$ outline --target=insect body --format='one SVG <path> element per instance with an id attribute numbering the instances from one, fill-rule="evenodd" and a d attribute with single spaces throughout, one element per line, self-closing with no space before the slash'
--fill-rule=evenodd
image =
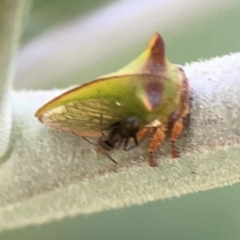
<path id="1" fill-rule="evenodd" d="M 149 156 L 149 163 L 152 167 L 157 165 L 154 157 L 154 153 L 164 140 L 169 120 L 173 123 L 170 139 L 172 143 L 172 155 L 176 158 L 175 142 L 181 133 L 183 128 L 183 118 L 189 113 L 189 87 L 188 80 L 182 69 L 168 61 L 165 55 L 164 44 L 163 40 L 159 34 L 155 34 L 152 38 L 148 47 L 137 59 L 122 69 L 115 73 L 104 76 L 66 92 L 42 106 L 35 114 L 40 121 L 49 126 L 57 129 L 69 132 L 73 132 L 80 136 L 98 138 L 98 144 L 107 151 L 115 148 L 123 142 L 126 150 L 130 138 L 134 139 L 136 146 L 137 139 L 141 139 L 149 128 L 153 129 L 152 132 L 152 139 L 148 148 Z M 109 130 L 106 136 L 101 136 L 102 129 Z M 142 126 L 138 129 L 134 124 L 138 125 L 139 118 Z M 103 114 L 102 124 L 100 124 L 99 115 Z M 152 126 L 155 121 L 159 123 L 157 126 Z"/>
<path id="2" fill-rule="evenodd" d="M 137 117 L 133 116 L 134 117 L 129 117 L 120 122 L 114 124 L 110 126 L 110 131 L 108 135 L 109 136 L 101 136 L 98 140 L 98 142 L 99 146 L 108 151 L 112 150 L 117 147 L 116 146 L 116 142 L 118 145 L 117 149 L 118 148 L 120 147 L 123 141 L 124 141 L 124 150 L 126 151 L 131 149 L 136 146 L 138 146 L 138 141 L 136 135 L 137 133 L 140 129 L 141 123 L 139 119 Z M 130 148 L 127 146 L 130 138 L 133 138 L 135 144 L 136 145 Z"/>
<path id="3" fill-rule="evenodd" d="M 107 135 L 102 135 L 98 140 L 98 144 L 99 146 L 110 159 L 115 163 L 117 163 L 117 161 L 110 157 L 107 152 L 112 150 L 115 149 L 119 149 L 124 141 L 124 151 L 126 151 L 138 146 L 137 133 L 140 129 L 141 127 L 141 123 L 140 119 L 134 116 L 131 116 L 119 122 L 115 123 L 110 126 L 109 130 Z M 128 143 L 131 138 L 133 138 L 135 145 L 128 147 Z"/>

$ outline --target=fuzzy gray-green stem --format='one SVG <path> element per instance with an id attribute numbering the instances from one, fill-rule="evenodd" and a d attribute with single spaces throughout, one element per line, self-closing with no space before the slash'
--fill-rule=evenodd
<path id="1" fill-rule="evenodd" d="M 0 157 L 4 156 L 9 148 L 9 144 L 12 125 L 12 113 L 10 99 L 9 90 L 10 90 L 13 77 L 14 59 L 17 49 L 19 40 L 22 32 L 23 18 L 24 13 L 28 2 L 28 0 L 2 0 L 0 3 Z"/>
<path id="2" fill-rule="evenodd" d="M 239 79 L 240 53 L 213 59 L 205 62 L 195 62 L 184 67 L 186 73 L 190 80 L 192 97 L 191 116 L 189 126 L 177 143 L 181 150 L 181 158 L 172 160 L 168 145 L 164 144 L 155 155 L 160 167 L 152 168 L 147 165 L 147 147 L 145 143 L 134 150 L 125 153 L 121 150 L 110 153 L 120 162 L 117 170 L 111 161 L 99 153 L 96 147 L 73 135 L 48 128 L 39 122 L 34 116 L 35 111 L 45 102 L 60 94 L 62 91 L 52 91 L 12 92 L 11 96 L 14 116 L 12 150 L 11 154 L 5 163 L 0 166 L 0 230 L 50 221 L 64 217 L 82 214 L 87 214 L 139 204 L 219 187 L 239 182 L 240 176 L 239 146 L 240 138 L 240 83 Z"/>

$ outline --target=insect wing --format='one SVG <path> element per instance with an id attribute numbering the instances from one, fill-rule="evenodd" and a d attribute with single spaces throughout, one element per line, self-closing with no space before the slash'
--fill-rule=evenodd
<path id="1" fill-rule="evenodd" d="M 36 116 L 40 121 L 49 126 L 58 129 L 69 132 L 74 132 L 74 133 L 82 136 L 99 137 L 101 133 L 101 130 L 106 130 L 114 123 L 118 122 L 127 117 L 132 115 L 140 117 L 144 121 L 147 110 L 141 94 L 141 82 L 145 80 L 143 75 L 129 75 L 125 76 L 119 76 L 96 80 L 73 89 L 63 94 L 49 102 L 37 111 Z M 144 77 L 150 77 L 148 75 Z"/>
<path id="2" fill-rule="evenodd" d="M 166 58 L 164 52 L 164 43 L 160 35 L 155 34 L 150 42 L 149 47 L 134 61 L 122 69 L 115 73 L 105 76 L 73 89 L 52 100 L 37 111 L 36 117 L 46 125 L 62 130 L 85 136 L 94 136 L 99 137 L 101 130 L 109 128 L 113 124 L 120 121 L 130 116 L 135 116 L 142 120 L 142 125 L 148 124 L 155 120 L 165 121 L 170 113 L 179 111 L 180 96 L 182 81 L 182 76 L 178 68 L 172 65 Z"/>

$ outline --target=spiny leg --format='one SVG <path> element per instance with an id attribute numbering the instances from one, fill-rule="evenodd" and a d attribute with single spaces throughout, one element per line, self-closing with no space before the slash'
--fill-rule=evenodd
<path id="1" fill-rule="evenodd" d="M 139 144 L 137 139 L 136 136 L 131 137 L 133 138 L 135 145 L 133 145 L 129 147 L 128 148 L 129 139 L 131 138 L 127 138 L 124 143 L 124 151 L 128 151 L 138 146 Z"/>
<path id="2" fill-rule="evenodd" d="M 161 126 L 156 128 L 153 136 L 148 149 L 149 155 L 149 165 L 153 167 L 157 166 L 158 165 L 155 159 L 154 158 L 154 154 L 159 146 L 161 145 L 165 138 L 165 127 L 163 126 Z"/>
<path id="3" fill-rule="evenodd" d="M 172 157 L 175 158 L 179 157 L 180 156 L 178 151 L 176 150 L 175 143 L 178 138 L 180 135 L 182 131 L 183 127 L 183 119 L 181 118 L 179 119 L 175 122 L 171 131 L 170 142 L 171 140 L 172 152 Z"/>
<path id="4" fill-rule="evenodd" d="M 147 137 L 150 130 L 150 128 L 148 127 L 146 127 L 138 131 L 136 135 L 136 139 L 138 143 L 139 146 L 145 139 Z"/>
<path id="5" fill-rule="evenodd" d="M 139 146 L 142 143 L 149 132 L 149 128 L 145 127 L 147 128 L 144 128 L 138 131 L 137 134 L 132 137 L 135 144 L 135 145 L 128 147 L 129 139 L 131 138 L 127 138 L 125 141 L 124 146 L 124 151 L 128 151 L 134 148 Z"/>
<path id="6" fill-rule="evenodd" d="M 73 131 L 71 131 L 72 134 L 78 137 L 82 137 L 84 140 L 93 145 L 97 145 L 96 146 L 99 144 L 95 143 L 94 143 L 87 139 L 87 137 L 82 136 L 78 135 Z"/>
<path id="7" fill-rule="evenodd" d="M 181 107 L 179 117 L 173 124 L 173 127 L 172 127 L 170 139 L 172 147 L 172 157 L 175 158 L 179 157 L 179 154 L 175 147 L 175 143 L 178 138 L 180 135 L 183 129 L 183 118 L 185 118 L 189 113 L 189 102 L 190 88 L 188 79 L 185 74 L 183 70 L 181 68 L 181 70 L 183 77 L 183 83 L 181 93 Z"/>
<path id="8" fill-rule="evenodd" d="M 123 142 L 123 139 L 121 137 L 118 141 L 118 143 L 116 147 L 114 148 L 116 149 L 120 149 L 121 146 Z"/>
<path id="9" fill-rule="evenodd" d="M 109 155 L 107 151 L 105 151 L 105 154 L 113 163 L 118 164 L 118 162 Z"/>
<path id="10" fill-rule="evenodd" d="M 130 150 L 130 147 L 128 147 L 129 138 L 127 138 L 126 140 L 125 138 L 124 146 L 123 150 L 124 148 L 124 151 Z M 133 147 L 135 147 L 134 145 Z"/>
<path id="11" fill-rule="evenodd" d="M 81 136 L 84 140 L 93 145 L 97 146 L 99 144 L 95 143 L 94 143 L 87 139 L 86 137 L 82 136 Z"/>
<path id="12" fill-rule="evenodd" d="M 146 127 L 140 130 L 132 137 L 135 144 L 135 145 L 128 147 L 129 139 L 131 138 L 127 138 L 124 143 L 124 151 L 128 151 L 134 148 L 139 146 L 142 143 L 149 132 L 149 128 Z"/>
<path id="13" fill-rule="evenodd" d="M 107 156 L 113 163 L 118 164 L 118 162 L 108 154 L 108 152 L 100 147 L 99 146 L 99 150 L 102 154 Z"/>
<path id="14" fill-rule="evenodd" d="M 99 147 L 100 152 L 104 155 L 106 155 L 110 160 L 111 161 L 114 163 L 113 167 L 113 171 L 116 172 L 117 172 L 117 170 L 118 162 L 113 158 L 109 155 L 108 151 L 105 150 Z"/>
<path id="15" fill-rule="evenodd" d="M 99 144 L 91 143 L 93 142 L 89 141 L 86 137 L 81 136 L 83 139 L 93 145 L 97 145 L 98 147 L 98 149 L 102 154 L 107 156 L 113 163 L 118 164 L 118 162 L 109 155 L 108 152 L 100 147 Z M 71 131 L 73 135 L 74 134 L 75 136 L 79 136 L 73 131 Z"/>
<path id="16" fill-rule="evenodd" d="M 133 138 L 135 145 L 134 147 L 137 147 L 139 145 L 138 140 L 135 134 Z"/>

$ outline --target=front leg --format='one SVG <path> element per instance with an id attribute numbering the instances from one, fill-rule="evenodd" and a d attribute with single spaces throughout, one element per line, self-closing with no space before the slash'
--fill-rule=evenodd
<path id="1" fill-rule="evenodd" d="M 151 167 L 155 167 L 158 166 L 156 159 L 155 160 L 154 155 L 157 149 L 163 142 L 165 138 L 165 134 L 166 128 L 163 124 L 158 127 L 155 127 L 155 133 L 154 131 L 153 136 L 148 149 L 149 155 L 149 164 Z"/>

